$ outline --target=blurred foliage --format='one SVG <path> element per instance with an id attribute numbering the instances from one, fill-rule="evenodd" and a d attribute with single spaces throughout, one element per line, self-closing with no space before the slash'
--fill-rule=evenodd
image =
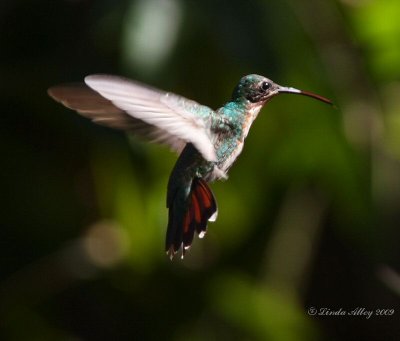
<path id="1" fill-rule="evenodd" d="M 400 2 L 393 0 L 226 1 L 140 0 L 107 1 L 74 0 L 1 1 L 0 8 L 1 171 L 0 339 L 9 340 L 123 340 L 128 339 L 207 340 L 344 340 L 348 339 L 387 340 L 399 338 L 398 319 L 400 311 L 399 243 L 400 161 L 400 79 Z M 165 205 L 166 183 L 177 156 L 165 149 L 93 124 L 53 102 L 46 94 L 46 88 L 57 83 L 78 81 L 90 73 L 108 73 L 124 75 L 185 96 L 215 108 L 226 102 L 240 76 L 250 73 L 264 74 L 278 83 L 319 93 L 334 100 L 338 109 L 298 96 L 279 96 L 266 106 L 253 126 L 242 155 L 230 172 L 230 180 L 212 184 L 219 206 L 219 216 L 202 241 L 196 239 L 187 257 L 169 262 L 163 251 L 167 212 Z M 308 316 L 310 307 L 351 310 L 357 307 L 395 309 L 395 316 Z"/>

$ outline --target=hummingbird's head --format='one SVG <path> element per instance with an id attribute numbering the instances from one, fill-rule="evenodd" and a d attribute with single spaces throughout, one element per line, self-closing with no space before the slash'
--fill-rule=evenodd
<path id="1" fill-rule="evenodd" d="M 265 77 L 258 75 L 254 74 L 250 74 L 241 78 L 232 95 L 232 100 L 241 100 L 245 99 L 252 103 L 262 105 L 272 97 L 281 93 L 287 93 L 308 96 L 326 103 L 333 105 L 333 103 L 328 99 L 319 95 L 315 94 L 311 92 L 299 90 L 291 87 L 287 87 L 281 86 L 275 83 L 269 79 Z"/>
<path id="2" fill-rule="evenodd" d="M 266 101 L 274 95 L 278 94 L 279 86 L 269 79 L 265 77 L 256 74 L 253 74 L 242 77 L 238 84 L 234 90 L 232 97 L 234 99 L 245 99 L 253 103 L 262 103 Z"/>

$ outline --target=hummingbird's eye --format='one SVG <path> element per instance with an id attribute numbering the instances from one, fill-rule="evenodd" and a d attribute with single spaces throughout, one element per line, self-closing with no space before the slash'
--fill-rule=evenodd
<path id="1" fill-rule="evenodd" d="M 264 92 L 265 91 L 266 91 L 271 87 L 271 83 L 264 81 L 263 83 L 262 81 L 261 88 Z"/>

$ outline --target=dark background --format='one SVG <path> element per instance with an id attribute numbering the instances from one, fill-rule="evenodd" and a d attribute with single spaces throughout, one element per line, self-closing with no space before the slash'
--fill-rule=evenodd
<path id="1" fill-rule="evenodd" d="M 1 96 L 0 153 L 1 157 L 0 300 L 0 338 L 6 340 L 350 340 L 399 340 L 400 288 L 399 262 L 400 148 L 400 2 L 393 0 L 226 1 L 162 0 L 137 1 L 43 0 L 3 0 L 0 5 L 0 84 Z M 219 218 L 202 241 L 196 239 L 186 259 L 170 262 L 163 251 L 167 212 L 165 207 L 166 183 L 177 156 L 163 147 L 142 143 L 116 131 L 97 126 L 54 102 L 45 94 L 48 87 L 58 83 L 80 81 L 90 73 L 110 73 L 130 77 L 185 96 L 215 108 L 227 101 L 239 78 L 248 73 L 264 74 L 278 83 L 307 90 L 332 98 L 338 109 L 304 97 L 286 95 L 275 98 L 261 112 L 248 137 L 243 154 L 230 172 L 230 180 L 211 185 L 219 203 Z M 380 309 L 394 309 L 393 316 L 375 316 Z M 348 315 L 325 316 L 322 309 L 332 313 Z M 368 319 L 361 310 L 374 312 Z"/>

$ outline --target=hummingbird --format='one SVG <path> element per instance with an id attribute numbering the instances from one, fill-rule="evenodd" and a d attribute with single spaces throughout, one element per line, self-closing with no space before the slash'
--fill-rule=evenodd
<path id="1" fill-rule="evenodd" d="M 219 179 L 227 179 L 227 173 L 241 152 L 250 128 L 263 106 L 272 98 L 280 94 L 294 94 L 308 96 L 317 100 L 333 105 L 330 100 L 314 93 L 290 87 L 280 86 L 264 76 L 253 74 L 242 77 L 234 89 L 230 100 L 216 110 L 171 92 L 166 92 L 138 82 L 111 75 L 96 74 L 84 77 L 84 83 L 58 85 L 48 89 L 48 94 L 56 101 L 99 124 L 132 133 L 151 141 L 167 145 L 180 154 L 168 180 L 166 204 L 168 211 L 168 222 L 166 234 L 165 251 L 171 259 L 181 248 L 181 259 L 191 246 L 195 233 L 202 239 L 206 233 L 208 222 L 213 222 L 217 219 L 218 211 L 216 199 L 208 184 Z"/>

